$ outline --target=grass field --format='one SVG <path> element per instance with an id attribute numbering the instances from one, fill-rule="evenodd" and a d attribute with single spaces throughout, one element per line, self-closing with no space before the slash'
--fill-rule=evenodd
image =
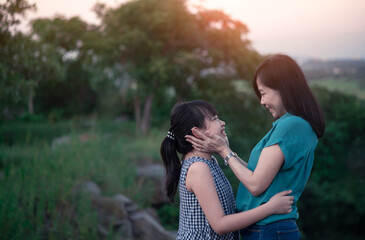
<path id="1" fill-rule="evenodd" d="M 310 82 L 311 86 L 315 85 L 326 88 L 331 91 L 338 91 L 346 94 L 353 95 L 362 100 L 365 100 L 365 85 L 360 86 L 359 82 L 355 81 L 350 81 L 346 79 L 323 79 L 319 80 L 315 80 Z"/>
<path id="2" fill-rule="evenodd" d="M 129 197 L 142 208 L 147 207 L 151 192 L 149 186 L 139 185 L 135 182 L 136 166 L 140 161 L 147 162 L 160 161 L 159 152 L 159 146 L 163 137 L 159 132 L 153 131 L 147 138 L 136 134 L 134 123 L 128 122 L 116 123 L 111 121 L 107 122 L 89 120 L 85 124 L 71 121 L 54 124 L 43 122 L 30 123 L 20 122 L 3 123 L 0 127 L 0 135 L 2 139 L 0 146 L 0 214 L 0 239 L 98 239 L 96 228 L 97 215 L 91 208 L 87 196 L 75 195 L 74 190 L 78 185 L 86 181 L 94 182 L 102 189 L 103 196 L 112 196 L 121 193 Z M 55 145 L 54 139 L 67 136 L 68 141 Z"/>

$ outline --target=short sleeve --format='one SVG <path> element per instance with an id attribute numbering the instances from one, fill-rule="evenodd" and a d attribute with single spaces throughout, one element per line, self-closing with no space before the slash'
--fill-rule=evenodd
<path id="1" fill-rule="evenodd" d="M 271 135 L 265 145 L 267 147 L 278 144 L 284 155 L 284 164 L 282 169 L 288 169 L 301 159 L 312 149 L 313 140 L 317 141 L 313 137 L 315 134 L 309 123 L 303 119 L 297 116 L 293 116 L 285 119 L 277 124 L 273 130 Z"/>

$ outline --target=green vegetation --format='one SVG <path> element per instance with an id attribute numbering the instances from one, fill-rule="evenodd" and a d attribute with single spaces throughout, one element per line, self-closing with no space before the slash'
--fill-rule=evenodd
<path id="1" fill-rule="evenodd" d="M 332 92 L 322 88 L 316 87 L 312 89 L 319 100 L 324 112 L 326 121 L 326 131 L 324 135 L 320 140 L 315 153 L 315 161 L 310 179 L 306 188 L 299 202 L 299 211 L 301 215 L 299 223 L 306 239 L 361 239 L 363 235 L 364 231 L 361 227 L 361 221 L 365 221 L 365 210 L 364 206 L 365 200 L 365 158 L 365 147 L 364 143 L 365 135 L 365 104 L 354 96 L 342 94 L 338 92 Z"/>
<path id="2" fill-rule="evenodd" d="M 90 127 L 80 129 L 72 122 L 60 124 L 37 123 L 33 125 L 22 122 L 4 124 L 1 135 L 6 131 L 8 136 L 13 136 L 11 142 L 3 142 L 0 146 L 0 181 L 2 188 L 0 192 L 0 210 L 1 214 L 0 223 L 2 227 L 0 231 L 1 239 L 37 239 L 41 238 L 50 239 L 97 239 L 96 226 L 97 215 L 88 203 L 88 196 L 84 196 L 76 190 L 80 184 L 86 181 L 93 181 L 101 187 L 104 195 L 110 196 L 120 193 L 127 195 L 142 207 L 148 206 L 147 200 L 151 193 L 144 185 L 135 185 L 135 167 L 139 161 L 159 161 L 158 153 L 159 143 L 162 136 L 158 134 L 152 135 L 145 141 L 135 135 L 135 131 L 129 129 L 135 129 L 135 125 L 129 122 L 117 123 L 94 121 Z M 69 142 L 57 145 L 52 144 L 50 140 L 63 135 L 71 136 Z M 42 138 L 44 130 L 54 130 L 55 135 Z M 18 135 L 19 129 L 25 130 L 29 142 L 22 141 L 24 136 Z M 59 125 L 69 125 L 72 131 L 59 131 Z M 33 136 L 37 143 L 32 142 Z"/>
<path id="3" fill-rule="evenodd" d="M 251 46 L 246 37 L 248 30 L 244 24 L 234 20 L 220 11 L 200 9 L 193 13 L 188 11 L 184 0 L 142 0 L 128 1 L 113 9 L 99 4 L 94 9 L 102 22 L 98 25 L 89 25 L 77 17 L 68 19 L 60 16 L 50 19 L 37 19 L 32 22 L 29 35 L 16 31 L 21 16 L 35 7 L 26 0 L 10 0 L 0 4 L 0 66 L 0 224 L 0 239 L 98 239 L 96 227 L 97 215 L 92 209 L 87 195 L 74 192 L 84 181 L 92 181 L 98 184 L 106 196 L 124 193 L 141 207 L 149 207 L 153 191 L 147 184 L 136 181 L 136 168 L 139 163 L 161 162 L 159 155 L 160 144 L 168 129 L 170 108 L 178 101 L 201 98 L 210 102 L 218 109 L 220 117 L 227 123 L 226 130 L 232 147 L 246 160 L 252 148 L 271 127 L 271 117 L 261 106 L 246 80 L 251 78 L 255 68 L 262 58 Z M 365 145 L 365 108 L 363 83 L 357 79 L 358 85 L 344 79 L 314 81 L 312 87 L 324 111 L 326 122 L 326 133 L 317 146 L 314 168 L 307 186 L 299 202 L 299 223 L 304 239 L 362 239 L 364 232 L 362 225 L 365 221 Z M 178 204 L 162 206 L 157 210 L 164 227 L 176 230 L 178 222 Z M 236 192 L 238 181 L 228 167 L 222 167 Z"/>
<path id="4" fill-rule="evenodd" d="M 365 86 L 359 82 L 357 81 L 351 81 L 347 79 L 344 78 L 340 79 L 328 78 L 330 79 L 313 80 L 310 82 L 312 87 L 313 86 L 317 86 L 326 88 L 332 91 L 336 91 L 351 95 L 353 95 L 362 100 L 365 100 Z"/>
<path id="5" fill-rule="evenodd" d="M 148 199 L 153 194 L 148 186 L 136 182 L 135 169 L 138 163 L 147 162 L 160 162 L 159 146 L 166 132 L 168 116 L 164 115 L 165 121 L 154 126 L 148 136 L 137 134 L 134 123 L 130 121 L 115 122 L 108 120 L 98 120 L 94 117 L 49 123 L 45 121 L 27 121 L 23 120 L 3 122 L 0 129 L 2 140 L 0 146 L 0 182 L 3 187 L 0 193 L 1 230 L 0 235 L 10 239 L 19 239 L 27 235 L 27 239 L 49 238 L 62 239 L 66 238 L 97 239 L 95 228 L 97 216 L 88 203 L 87 197 L 80 194 L 75 195 L 74 190 L 80 184 L 86 181 L 94 181 L 102 188 L 103 194 L 111 196 L 120 193 L 126 194 L 141 207 L 151 206 Z M 325 136 L 320 140 L 316 153 L 316 161 L 308 185 L 299 202 L 300 219 L 299 224 L 305 239 L 321 239 L 324 235 L 328 239 L 361 239 L 361 224 L 365 218 L 364 158 L 365 106 L 354 97 L 331 92 L 322 88 L 314 88 L 315 93 L 319 99 L 326 115 L 327 127 Z M 245 96 L 243 102 L 228 105 L 223 99 L 217 99 L 218 110 L 222 110 L 220 114 L 227 123 L 227 129 L 232 147 L 247 159 L 250 150 L 257 141 L 270 127 L 270 117 L 262 108 L 258 108 L 256 99 Z M 178 222 L 178 204 L 162 206 L 158 211 L 165 228 L 176 229 Z M 228 167 L 222 166 L 234 189 L 237 189 L 238 182 Z M 63 136 L 70 136 L 69 142 L 57 145 L 54 140 Z M 260 120 L 260 115 L 263 120 L 256 128 L 252 127 Z"/>

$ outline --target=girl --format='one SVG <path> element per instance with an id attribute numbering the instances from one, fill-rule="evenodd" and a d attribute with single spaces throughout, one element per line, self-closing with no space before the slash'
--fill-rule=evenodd
<path id="1" fill-rule="evenodd" d="M 180 204 L 179 227 L 176 239 L 238 239 L 238 234 L 236 231 L 252 224 L 272 214 L 279 214 L 290 213 L 293 200 L 293 196 L 287 196 L 292 191 L 284 191 L 273 196 L 269 201 L 254 209 L 236 214 L 236 208 L 234 196 L 232 189 L 228 181 L 211 152 L 202 152 L 194 149 L 191 144 L 184 138 L 188 134 L 192 134 L 192 128 L 196 127 L 200 130 L 212 134 L 216 134 L 228 141 L 225 132 L 225 123 L 218 118 L 216 109 L 210 104 L 201 100 L 195 100 L 195 101 L 180 103 L 174 106 L 171 115 L 171 126 L 165 139 L 163 140 L 160 151 L 165 166 L 166 174 L 165 182 L 167 195 L 172 203 L 178 187 L 180 195 Z M 178 156 L 179 152 L 181 155 L 181 161 Z"/>

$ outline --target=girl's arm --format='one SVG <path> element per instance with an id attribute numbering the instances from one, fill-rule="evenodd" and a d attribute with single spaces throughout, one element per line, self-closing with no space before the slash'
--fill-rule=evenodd
<path id="1" fill-rule="evenodd" d="M 291 212 L 291 205 L 292 207 L 294 196 L 285 196 L 291 193 L 291 191 L 285 191 L 277 194 L 270 199 L 270 201 L 256 208 L 247 211 L 229 215 L 224 215 L 224 214 L 209 167 L 204 163 L 200 162 L 196 162 L 189 167 L 186 179 L 186 185 L 187 189 L 195 194 L 204 213 L 215 232 L 222 234 L 239 230 L 252 224 L 273 214 L 283 214 Z"/>
<path id="2" fill-rule="evenodd" d="M 250 191 L 253 196 L 258 196 L 264 192 L 269 186 L 280 169 L 284 162 L 284 155 L 278 144 L 276 144 L 271 146 L 264 148 L 261 153 L 256 167 L 254 171 L 249 170 L 247 167 L 247 163 L 238 157 L 233 157 L 229 158 L 228 163 L 233 172 L 240 181 Z M 204 134 L 194 128 L 193 130 L 201 139 L 196 138 L 190 135 L 186 136 L 187 140 L 193 144 L 194 148 L 201 150 L 212 151 L 220 154 L 223 159 L 232 151 L 224 139 L 217 135 L 211 135 L 208 133 Z"/>

